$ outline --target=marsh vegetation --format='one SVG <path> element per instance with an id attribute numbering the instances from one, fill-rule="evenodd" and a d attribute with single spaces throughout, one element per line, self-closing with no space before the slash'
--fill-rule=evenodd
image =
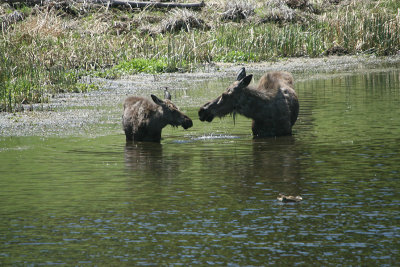
<path id="1" fill-rule="evenodd" d="M 182 71 L 191 71 L 204 64 L 216 62 L 253 62 L 277 60 L 283 57 L 318 57 L 336 54 L 361 54 L 381 56 L 398 54 L 400 49 L 400 1 L 310 0 L 232 1 L 215 0 L 207 1 L 201 10 L 174 9 L 170 10 L 152 9 L 137 10 L 133 9 L 115 9 L 95 3 L 72 1 L 46 1 L 40 6 L 21 5 L 2 3 L 0 7 L 2 34 L 0 40 L 0 111 L 17 111 L 21 105 L 47 101 L 55 93 L 67 91 L 81 92 L 97 88 L 80 82 L 80 76 L 87 75 L 114 78 L 140 72 L 154 73 Z"/>

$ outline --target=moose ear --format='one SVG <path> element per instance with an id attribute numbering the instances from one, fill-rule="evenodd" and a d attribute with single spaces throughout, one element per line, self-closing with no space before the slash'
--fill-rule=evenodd
<path id="1" fill-rule="evenodd" d="M 247 87 L 250 83 L 252 79 L 253 75 L 249 75 L 247 76 L 240 81 L 240 86 L 243 87 Z"/>
<path id="2" fill-rule="evenodd" d="M 246 74 L 245 67 L 242 67 L 239 71 L 237 75 L 237 76 L 236 80 L 239 81 L 245 78 L 246 76 Z"/>
<path id="3" fill-rule="evenodd" d="M 151 93 L 151 97 L 156 104 L 158 105 L 162 105 L 165 103 L 163 101 L 156 96 L 152 94 Z"/>

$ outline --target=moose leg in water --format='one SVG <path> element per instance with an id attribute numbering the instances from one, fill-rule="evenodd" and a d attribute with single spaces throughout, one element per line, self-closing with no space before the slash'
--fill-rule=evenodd
<path id="1" fill-rule="evenodd" d="M 287 72 L 270 72 L 263 75 L 256 87 L 249 85 L 252 79 L 252 75 L 247 76 L 244 68 L 242 68 L 239 73 L 235 82 L 230 85 L 222 95 L 211 101 L 203 105 L 198 112 L 200 120 L 211 122 L 216 116 L 221 117 L 231 113 L 239 113 L 253 120 L 252 129 L 254 137 L 264 137 L 292 135 L 292 127 L 296 122 L 299 111 L 299 105 L 298 98 L 293 85 L 293 78 L 291 74 Z"/>
<path id="2" fill-rule="evenodd" d="M 160 142 L 162 129 L 167 125 L 177 126 L 181 126 L 185 129 L 192 127 L 193 124 L 191 119 L 180 111 L 169 99 L 162 100 L 151 94 L 152 101 L 146 98 L 132 96 L 125 99 L 124 104 L 124 110 L 122 118 L 123 129 L 124 129 L 127 141 L 145 141 Z"/>

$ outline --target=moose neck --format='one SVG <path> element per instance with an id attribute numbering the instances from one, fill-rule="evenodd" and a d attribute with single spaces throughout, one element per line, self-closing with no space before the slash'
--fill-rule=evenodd
<path id="1" fill-rule="evenodd" d="M 236 104 L 234 110 L 238 113 L 246 117 L 257 120 L 258 119 L 262 119 L 264 111 L 262 112 L 266 107 L 270 105 L 270 97 L 261 91 L 258 90 L 254 87 L 249 86 L 242 89 L 241 93 L 238 95 Z"/>
<path id="2" fill-rule="evenodd" d="M 163 128 L 169 124 L 169 123 L 166 118 L 166 116 L 162 107 L 160 106 L 158 106 L 157 111 L 155 115 L 156 120 L 155 121 L 156 125 L 162 129 Z"/>

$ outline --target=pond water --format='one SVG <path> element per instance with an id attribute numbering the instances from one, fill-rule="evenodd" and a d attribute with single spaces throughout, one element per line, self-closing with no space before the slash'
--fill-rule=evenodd
<path id="1" fill-rule="evenodd" d="M 239 115 L 234 126 L 231 116 L 205 124 L 197 119 L 198 106 L 222 93 L 229 79 L 188 82 L 186 89 L 173 92 L 176 102 L 194 121 L 194 127 L 186 131 L 181 128 L 165 127 L 161 144 L 141 143 L 127 145 L 120 124 L 120 106 L 110 111 L 116 119 L 107 126 L 92 126 L 101 134 L 63 136 L 55 135 L 16 137 L 0 137 L 0 265 L 131 265 L 222 265 L 241 266 L 282 265 L 369 265 L 392 266 L 400 263 L 400 72 L 398 68 L 352 73 L 330 73 L 317 78 L 315 73 L 294 73 L 300 104 L 300 114 L 291 137 L 272 138 L 252 140 L 251 121 Z M 301 203 L 281 203 L 276 200 L 279 193 L 303 196 Z"/>

